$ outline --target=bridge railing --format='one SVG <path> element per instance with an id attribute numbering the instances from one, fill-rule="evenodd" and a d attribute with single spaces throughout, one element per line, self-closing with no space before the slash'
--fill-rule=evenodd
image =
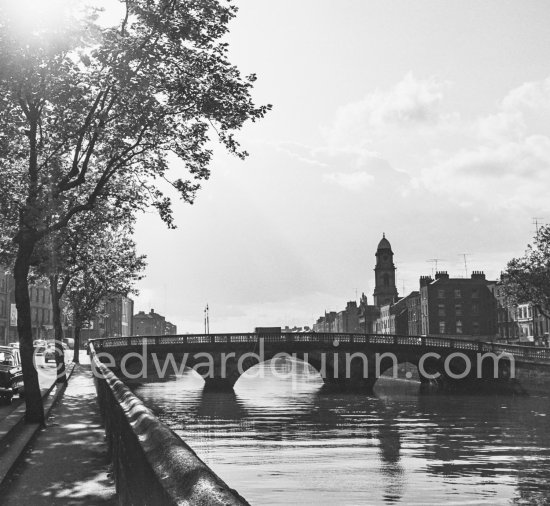
<path id="1" fill-rule="evenodd" d="M 107 350 L 113 348 L 151 346 L 196 345 L 211 345 L 226 346 L 232 344 L 259 343 L 261 338 L 264 343 L 308 343 L 324 345 L 352 344 L 369 345 L 384 345 L 418 347 L 433 349 L 437 348 L 479 352 L 507 353 L 519 358 L 541 361 L 550 361 L 550 348 L 503 344 L 435 336 L 416 336 L 381 334 L 333 333 L 264 333 L 193 334 L 179 335 L 118 337 L 97 339 L 91 340 L 97 351 Z"/>

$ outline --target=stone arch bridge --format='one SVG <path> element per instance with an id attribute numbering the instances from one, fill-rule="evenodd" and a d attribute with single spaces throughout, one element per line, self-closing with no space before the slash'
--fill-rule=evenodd
<path id="1" fill-rule="evenodd" d="M 123 377 L 154 381 L 191 367 L 204 377 L 207 389 L 232 389 L 239 377 L 254 365 L 284 356 L 290 356 L 308 363 L 317 370 L 325 383 L 343 388 L 371 390 L 380 375 L 401 363 L 408 362 L 417 366 L 422 384 L 428 388 L 437 388 L 447 391 L 476 392 L 489 390 L 513 393 L 528 393 L 532 391 L 550 392 L 550 348 L 508 345 L 446 337 L 388 335 L 384 334 L 318 333 L 281 333 L 273 334 L 241 333 L 235 334 L 182 335 L 158 336 L 118 337 L 91 340 L 90 345 L 98 355 L 99 359 Z"/>

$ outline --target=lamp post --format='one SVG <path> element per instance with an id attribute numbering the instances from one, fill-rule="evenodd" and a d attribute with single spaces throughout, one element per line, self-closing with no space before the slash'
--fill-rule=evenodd
<path id="1" fill-rule="evenodd" d="M 205 334 L 209 334 L 209 308 L 208 304 L 207 304 L 204 310 L 204 324 Z"/>

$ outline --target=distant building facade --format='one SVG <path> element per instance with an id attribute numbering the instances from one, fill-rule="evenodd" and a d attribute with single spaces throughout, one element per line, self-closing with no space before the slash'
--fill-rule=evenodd
<path id="1" fill-rule="evenodd" d="M 103 312 L 103 316 L 100 320 L 100 326 L 103 330 L 104 336 L 109 337 L 127 337 L 133 335 L 133 322 L 134 302 L 131 298 L 120 295 L 105 300 Z"/>
<path id="2" fill-rule="evenodd" d="M 484 272 L 474 271 L 469 278 L 450 278 L 447 272 L 436 272 L 435 279 L 426 275 L 420 278 L 419 289 L 400 299 L 396 286 L 396 272 L 393 249 L 384 234 L 376 249 L 375 282 L 372 306 L 363 293 L 358 305 L 354 302 L 349 302 L 345 310 L 338 312 L 331 311 L 318 318 L 313 326 L 314 332 L 351 332 L 412 335 L 450 336 L 467 339 L 500 340 L 508 342 L 521 342 L 547 345 L 550 331 L 550 320 L 529 304 L 521 304 L 515 307 L 508 305 L 500 282 L 486 280 Z"/>
<path id="3" fill-rule="evenodd" d="M 358 320 L 359 332 L 364 333 L 376 333 L 376 329 L 377 321 L 380 315 L 380 308 L 376 306 L 368 304 L 367 298 L 364 293 L 363 293 L 359 303 L 358 312 Z"/>
<path id="4" fill-rule="evenodd" d="M 337 316 L 337 312 L 325 312 L 325 315 L 318 318 L 316 322 L 313 324 L 313 328 L 314 332 L 319 332 L 323 333 L 336 332 L 336 323 L 335 323 Z"/>
<path id="5" fill-rule="evenodd" d="M 409 300 L 413 298 L 414 294 L 419 292 L 413 292 L 407 296 L 400 299 L 395 302 L 384 305 L 380 307 L 380 315 L 376 323 L 377 333 L 384 334 L 388 334 L 409 335 Z"/>
<path id="6" fill-rule="evenodd" d="M 517 322 L 519 329 L 519 340 L 520 344 L 527 343 L 533 344 L 539 346 L 548 346 L 549 342 L 549 335 L 550 323 L 549 318 L 544 315 L 538 308 L 530 303 L 524 303 L 517 306 L 516 311 Z"/>
<path id="7" fill-rule="evenodd" d="M 139 312 L 133 316 L 133 329 L 134 335 L 139 336 L 173 335 L 177 333 L 177 327 L 173 324 L 167 321 L 165 317 L 155 312 L 152 308 L 148 314 L 143 311 Z"/>
<path id="8" fill-rule="evenodd" d="M 488 282 L 483 272 L 474 271 L 470 278 L 450 278 L 447 272 L 437 272 L 434 280 L 430 277 L 424 276 L 420 278 L 420 288 L 422 331 L 422 335 L 448 335 L 494 339 L 497 335 L 497 303 L 490 286 L 495 282 Z"/>
<path id="9" fill-rule="evenodd" d="M 415 335 L 417 336 L 422 334 L 422 323 L 421 302 L 420 291 L 413 291 L 407 298 L 406 302 L 407 308 L 407 335 Z"/>
<path id="10" fill-rule="evenodd" d="M 517 306 L 509 304 L 504 291 L 502 283 L 499 281 L 487 286 L 492 292 L 497 304 L 497 339 L 506 342 L 511 343 L 520 342 L 520 326 L 518 320 L 518 314 L 519 314 Z"/>
<path id="11" fill-rule="evenodd" d="M 164 335 L 176 335 L 177 333 L 177 326 L 168 321 L 166 321 L 165 324 L 165 330 Z"/>
<path id="12" fill-rule="evenodd" d="M 50 290 L 48 283 L 38 283 L 29 285 L 29 294 L 31 309 L 31 326 L 33 339 L 49 339 L 53 338 L 53 319 Z M 15 304 L 15 282 L 13 276 L 7 267 L 0 266 L 0 343 L 5 344 L 18 341 L 17 322 L 17 312 Z"/>
<path id="13" fill-rule="evenodd" d="M 301 327 L 295 326 L 292 327 L 292 328 L 287 325 L 287 326 L 281 328 L 281 332 L 284 333 L 303 333 L 312 332 L 312 329 L 308 326 Z"/>
<path id="14" fill-rule="evenodd" d="M 104 299 L 96 317 L 81 329 L 81 337 L 82 341 L 99 338 L 110 337 L 128 337 L 133 335 L 133 321 L 132 317 L 133 313 L 134 301 L 129 297 L 122 295 L 116 295 Z"/>
<path id="15" fill-rule="evenodd" d="M 326 312 L 324 316 L 319 317 L 313 325 L 313 331 L 319 332 L 366 333 L 372 333 L 381 332 L 380 328 L 391 328 L 389 308 L 384 309 L 384 316 L 380 316 L 383 307 L 396 303 L 399 299 L 395 281 L 396 268 L 393 260 L 394 254 L 390 244 L 384 234 L 379 243 L 375 254 L 376 260 L 375 269 L 375 286 L 372 305 L 368 304 L 367 298 L 363 292 L 358 306 L 356 301 L 349 301 L 344 310 L 337 312 L 332 311 Z M 396 314 L 392 313 L 393 325 L 402 328 L 403 320 L 408 312 L 406 306 L 399 306 L 395 311 L 405 312 L 396 320 Z M 407 323 L 405 318 L 404 334 L 406 333 Z M 379 321 L 383 317 L 383 322 Z"/>

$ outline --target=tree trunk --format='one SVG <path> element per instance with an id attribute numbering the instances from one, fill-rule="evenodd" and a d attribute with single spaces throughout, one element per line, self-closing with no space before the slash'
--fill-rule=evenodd
<path id="1" fill-rule="evenodd" d="M 34 362 L 34 353 L 31 316 L 31 311 L 28 282 L 28 276 L 30 264 L 30 260 L 34 247 L 32 240 L 21 240 L 18 245 L 17 255 L 14 268 L 15 292 L 15 300 L 18 313 L 17 324 L 20 346 L 26 405 L 26 423 L 44 423 L 44 411 L 37 371 Z"/>
<path id="2" fill-rule="evenodd" d="M 50 282 L 50 290 L 52 298 L 52 302 L 53 322 L 55 334 L 55 357 L 57 373 L 57 383 L 66 383 L 67 381 L 63 345 L 62 347 L 63 339 L 63 331 L 61 318 L 60 295 L 58 289 L 58 276 L 50 276 L 49 280 Z"/>
<path id="3" fill-rule="evenodd" d="M 81 324 L 76 323 L 74 329 L 74 349 L 73 362 L 76 363 L 80 363 L 79 360 L 80 344 Z"/>

